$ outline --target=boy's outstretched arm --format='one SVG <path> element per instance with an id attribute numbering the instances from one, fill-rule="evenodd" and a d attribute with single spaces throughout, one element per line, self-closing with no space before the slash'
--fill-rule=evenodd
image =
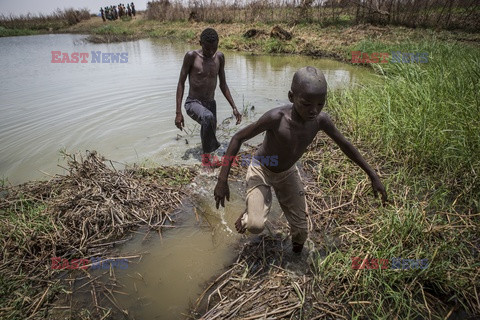
<path id="1" fill-rule="evenodd" d="M 377 192 L 380 192 L 383 205 L 387 200 L 387 196 L 385 188 L 381 182 L 378 175 L 370 166 L 355 147 L 345 138 L 335 126 L 327 114 L 323 113 L 320 119 L 320 125 L 322 129 L 340 148 L 346 155 L 360 167 L 365 171 L 371 180 L 374 193 L 375 197 L 377 197 Z"/>
<path id="2" fill-rule="evenodd" d="M 214 196 L 216 203 L 216 207 L 218 210 L 220 204 L 225 208 L 225 197 L 229 202 L 229 196 L 228 177 L 233 160 L 236 156 L 243 142 L 254 137 L 263 132 L 275 128 L 280 120 L 281 119 L 280 115 L 276 109 L 272 109 L 260 117 L 257 121 L 238 131 L 232 138 L 230 142 L 225 155 L 224 156 L 228 161 L 227 165 L 222 166 L 214 192 Z"/>
<path id="3" fill-rule="evenodd" d="M 220 62 L 219 75 L 218 73 L 220 83 L 219 86 L 223 94 L 231 106 L 233 110 L 233 113 L 237 120 L 236 124 L 239 125 L 242 119 L 241 115 L 238 111 L 232 97 L 228 86 L 226 82 L 225 69 L 224 70 L 225 64 L 225 58 L 223 54 L 224 53 L 219 52 L 219 58 Z"/>
<path id="4" fill-rule="evenodd" d="M 181 110 L 181 105 L 184 93 L 185 83 L 194 59 L 192 52 L 187 52 L 184 58 L 181 70 L 177 87 L 176 98 L 176 111 L 175 124 L 181 131 L 184 126 L 184 119 Z"/>

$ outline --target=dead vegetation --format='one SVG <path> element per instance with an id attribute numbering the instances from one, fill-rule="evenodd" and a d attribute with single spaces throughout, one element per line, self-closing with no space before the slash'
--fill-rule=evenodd
<path id="1" fill-rule="evenodd" d="M 364 24 L 387 25 L 398 25 L 416 28 L 421 27 L 426 27 L 442 29 L 460 29 L 474 31 L 479 31 L 479 17 L 480 7 L 477 0 L 413 0 L 409 1 L 397 0 L 339 0 L 317 1 L 310 0 L 294 1 L 283 0 L 237 1 L 230 3 L 219 1 L 207 1 L 199 0 L 189 1 L 187 5 L 183 1 L 173 0 L 148 1 L 146 14 L 147 18 L 162 21 L 185 21 L 215 23 L 259 23 L 274 24 L 283 23 L 292 25 L 306 23 L 319 24 L 324 27 L 330 25 L 349 25 Z"/>
<path id="2" fill-rule="evenodd" d="M 23 318 L 45 315 L 47 311 L 44 305 L 55 297 L 56 292 L 60 289 L 58 280 L 53 279 L 54 271 L 51 267 L 51 257 L 71 258 L 89 258 L 103 253 L 115 241 L 123 237 L 131 230 L 142 224 L 161 233 L 163 227 L 173 221 L 168 214 L 177 207 L 185 193 L 182 186 L 190 181 L 195 175 L 192 169 L 179 167 L 147 169 L 136 167 L 119 170 L 110 162 L 93 152 L 89 152 L 85 156 L 67 155 L 67 175 L 57 176 L 48 181 L 27 183 L 19 186 L 2 187 L 0 191 L 1 200 L 0 205 L 1 276 L 2 292 L 0 318 L 7 319 Z"/>

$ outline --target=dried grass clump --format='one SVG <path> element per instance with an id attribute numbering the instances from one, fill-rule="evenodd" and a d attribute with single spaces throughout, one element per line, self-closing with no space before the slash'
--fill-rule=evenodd
<path id="1" fill-rule="evenodd" d="M 0 317 L 13 315 L 24 316 L 35 314 L 46 300 L 54 296 L 52 289 L 57 282 L 50 280 L 53 272 L 50 266 L 52 257 L 75 258 L 88 258 L 96 254 L 101 254 L 114 241 L 124 236 L 128 231 L 141 225 L 146 225 L 160 232 L 163 225 L 172 222 L 169 213 L 178 206 L 184 193 L 182 186 L 192 180 L 195 174 L 192 169 L 177 167 L 164 167 L 149 169 L 134 167 L 119 171 L 109 162 L 94 152 L 88 152 L 84 157 L 76 155 L 67 155 L 68 162 L 67 175 L 57 175 L 48 181 L 27 183 L 19 186 L 1 187 L 0 218 L 0 241 L 2 245 L 1 260 L 1 281 L 4 297 L 1 301 Z"/>

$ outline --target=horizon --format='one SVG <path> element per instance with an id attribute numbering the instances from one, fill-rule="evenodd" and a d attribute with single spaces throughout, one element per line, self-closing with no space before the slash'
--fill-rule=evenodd
<path id="1" fill-rule="evenodd" d="M 99 14 L 100 7 L 103 7 L 111 5 L 116 5 L 120 3 L 131 3 L 132 0 L 123 1 L 119 0 L 104 0 L 100 1 L 96 0 L 85 0 L 81 1 L 75 0 L 49 0 L 41 2 L 34 0 L 18 0 L 14 1 L 8 0 L 0 0 L 0 15 L 9 16 L 11 15 L 16 16 L 31 14 L 32 15 L 48 15 L 54 13 L 58 9 L 62 10 L 70 8 L 76 9 L 88 9 L 91 14 Z M 137 11 L 142 11 L 146 9 L 147 0 L 137 1 L 133 0 Z"/>

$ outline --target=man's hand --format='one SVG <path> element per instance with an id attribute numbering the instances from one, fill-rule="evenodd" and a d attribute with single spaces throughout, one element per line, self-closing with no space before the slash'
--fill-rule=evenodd
<path id="1" fill-rule="evenodd" d="M 387 201 L 387 196 L 385 188 L 381 182 L 379 177 L 377 176 L 376 176 L 371 180 L 372 182 L 372 186 L 375 198 L 379 197 L 378 196 L 378 192 L 380 192 L 381 196 L 382 203 L 384 206 Z"/>
<path id="2" fill-rule="evenodd" d="M 176 127 L 180 129 L 181 131 L 184 126 L 184 119 L 182 113 L 178 113 L 176 114 L 175 123 Z"/>
<path id="3" fill-rule="evenodd" d="M 225 196 L 228 202 L 229 200 L 229 195 L 230 197 L 229 191 L 228 182 L 226 182 L 218 181 L 214 190 L 214 196 L 216 203 L 216 208 L 218 209 L 220 203 L 224 208 L 225 206 L 225 202 L 224 204 L 225 198 Z"/>
<path id="4" fill-rule="evenodd" d="M 240 124 L 242 119 L 242 116 L 238 111 L 236 107 L 234 108 L 233 109 L 233 113 L 236 119 L 237 120 L 236 125 Z"/>

